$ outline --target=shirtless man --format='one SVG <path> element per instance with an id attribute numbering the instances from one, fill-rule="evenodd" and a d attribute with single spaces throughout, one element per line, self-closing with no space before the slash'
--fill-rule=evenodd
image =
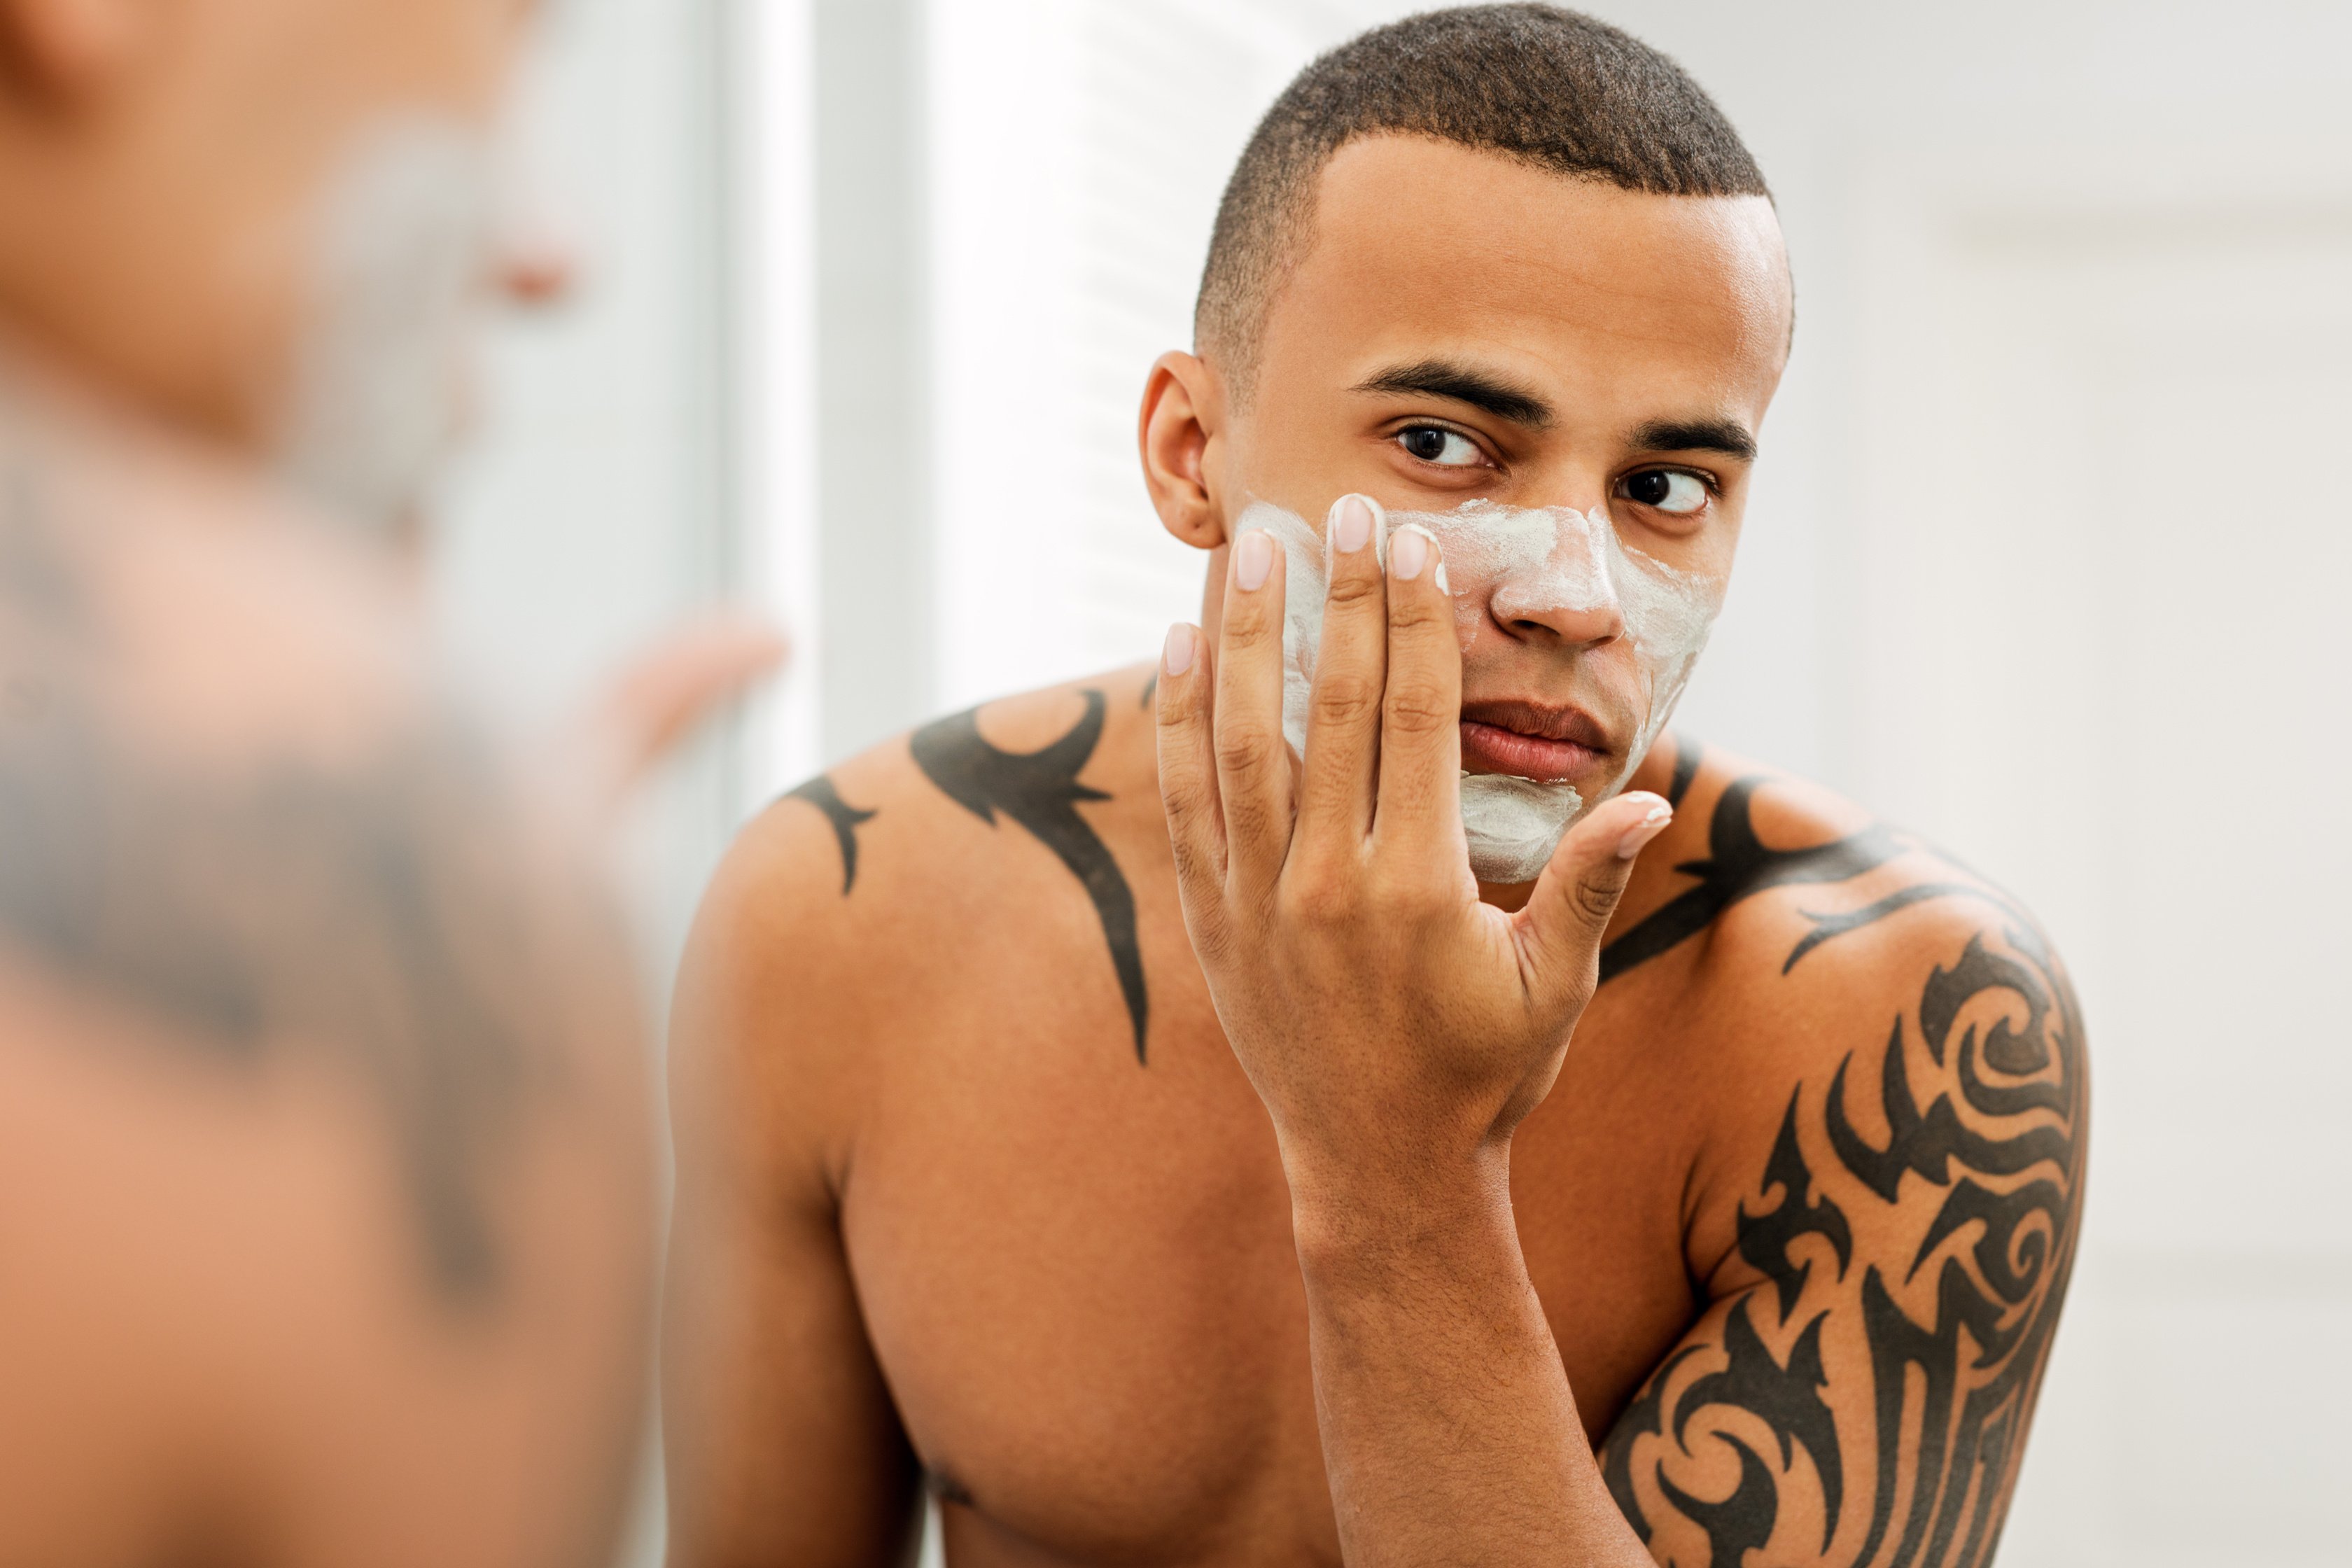
<path id="1" fill-rule="evenodd" d="M 508 742 L 470 717 L 425 645 L 408 521 L 448 433 L 463 308 L 479 273 L 479 148 L 527 7 L 505 0 L 0 0 L 0 1565 L 37 1568 L 297 1564 L 583 1568 L 609 1558 L 641 1428 L 653 1209 L 642 1025 L 593 837 L 601 795 L 764 651 L 757 639 L 709 633 L 648 663 L 621 689 L 562 788 L 512 766 Z"/>
<path id="2" fill-rule="evenodd" d="M 886 1563 L 906 1551 L 927 1481 L 953 1563 L 1981 1564 L 1993 1553 L 2075 1246 L 2085 1134 L 2082 1027 L 2062 969 L 2027 916 L 1995 889 L 1841 799 L 1660 728 L 1720 593 L 1792 317 L 1785 259 L 1764 181 L 1711 102 L 1669 62 L 1616 31 L 1543 5 L 1440 12 L 1373 32 L 1310 67 L 1267 116 L 1228 188 L 1200 300 L 1198 349 L 1153 368 L 1139 422 L 1145 479 L 1167 528 L 1211 552 L 1203 629 L 1175 628 L 1161 662 L 946 719 L 793 792 L 750 828 L 715 883 L 689 948 L 672 1037 L 679 1173 L 665 1394 L 677 1568 Z"/>

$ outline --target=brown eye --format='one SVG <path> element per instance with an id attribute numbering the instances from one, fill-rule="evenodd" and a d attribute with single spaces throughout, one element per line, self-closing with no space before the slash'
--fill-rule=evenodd
<path id="1" fill-rule="evenodd" d="M 1619 494 L 1629 500 L 1674 515 L 1689 515 L 1704 509 L 1709 497 L 1706 486 L 1697 476 L 1678 470 L 1651 469 L 1629 476 L 1619 484 Z"/>
<path id="2" fill-rule="evenodd" d="M 1438 426 L 1412 426 L 1401 431 L 1395 438 L 1407 452 L 1420 461 L 1446 466 L 1475 466 L 1483 459 L 1475 443 L 1459 433 Z"/>

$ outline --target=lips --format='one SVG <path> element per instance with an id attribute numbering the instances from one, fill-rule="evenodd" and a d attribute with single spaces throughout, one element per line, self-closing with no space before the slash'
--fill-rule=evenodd
<path id="1" fill-rule="evenodd" d="M 1464 704 L 1460 729 L 1463 766 L 1469 772 L 1507 774 L 1545 782 L 1569 781 L 1585 773 L 1608 754 L 1609 746 L 1600 725 L 1580 708 L 1554 708 L 1519 701 L 1481 701 Z"/>

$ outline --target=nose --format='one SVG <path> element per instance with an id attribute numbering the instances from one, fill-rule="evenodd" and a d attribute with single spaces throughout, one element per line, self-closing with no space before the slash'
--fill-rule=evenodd
<path id="1" fill-rule="evenodd" d="M 487 261 L 488 283 L 507 304 L 525 309 L 545 309 L 563 304 L 577 289 L 583 266 L 568 202 L 559 195 L 551 172 L 537 155 L 515 121 L 508 123 L 497 142 Z"/>
<path id="2" fill-rule="evenodd" d="M 556 234 L 549 225 L 534 225 L 525 228 L 516 228 L 498 237 L 490 259 L 491 282 L 499 294 L 510 304 L 530 310 L 551 308 L 566 301 L 576 289 L 581 269 L 575 247 Z"/>
<path id="3" fill-rule="evenodd" d="M 1538 560 L 1531 551 L 1506 565 L 1490 587 L 1487 609 L 1496 622 L 1517 639 L 1580 649 L 1601 646 L 1623 637 L 1626 626 L 1612 568 L 1613 529 L 1601 508 L 1586 514 L 1566 507 L 1554 510 L 1555 526 L 1549 550 Z"/>

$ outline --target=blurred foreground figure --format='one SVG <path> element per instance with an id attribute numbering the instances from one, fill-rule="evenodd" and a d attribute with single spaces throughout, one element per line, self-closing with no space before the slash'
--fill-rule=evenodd
<path id="1" fill-rule="evenodd" d="M 425 645 L 397 535 L 455 429 L 467 309 L 488 276 L 487 125 L 528 14 L 515 0 L 0 0 L 0 1564 L 589 1564 L 609 1553 L 638 1427 L 651 1214 L 639 1011 L 591 848 L 604 770 L 620 775 L 761 655 L 719 636 L 648 666 L 613 705 L 613 732 L 558 789 L 536 785 L 450 698 Z"/>

